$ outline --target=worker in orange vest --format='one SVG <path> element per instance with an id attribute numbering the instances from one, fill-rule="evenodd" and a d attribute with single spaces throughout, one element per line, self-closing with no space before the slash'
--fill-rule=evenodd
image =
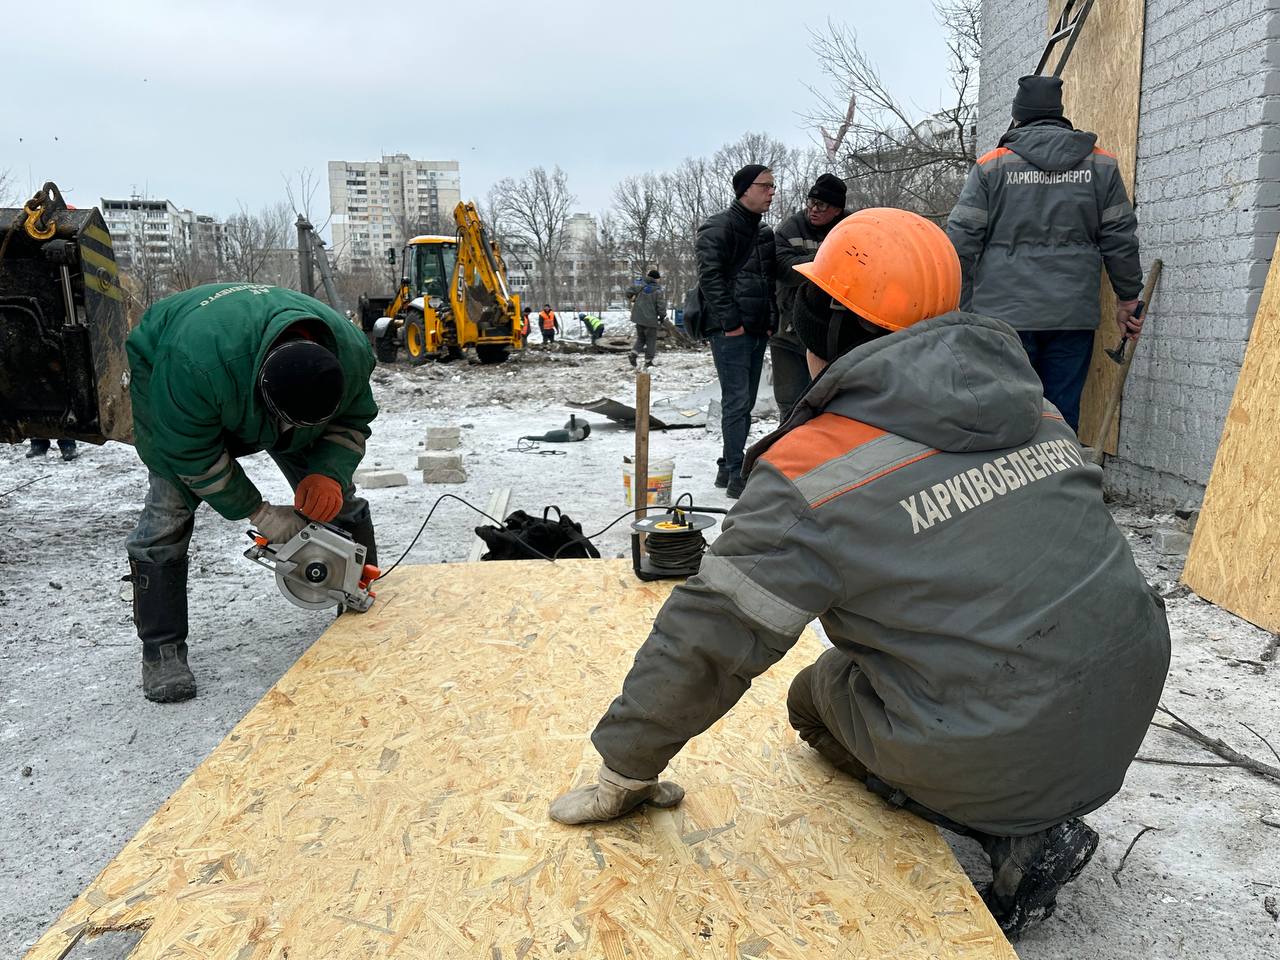
<path id="1" fill-rule="evenodd" d="M 522 307 L 522 322 L 520 331 L 523 342 L 527 342 L 531 332 L 531 325 L 530 320 L 531 308 L 527 307 Z"/>
<path id="2" fill-rule="evenodd" d="M 560 326 L 557 316 L 551 308 L 549 304 L 544 304 L 543 310 L 539 313 L 542 342 L 546 343 L 554 341 L 556 333 Z"/>

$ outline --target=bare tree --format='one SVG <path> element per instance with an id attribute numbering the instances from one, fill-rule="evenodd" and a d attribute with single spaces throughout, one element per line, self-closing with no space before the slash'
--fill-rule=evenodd
<path id="1" fill-rule="evenodd" d="M 296 286 L 296 277 L 291 285 L 288 281 L 289 271 L 283 261 L 293 258 L 293 272 L 296 273 L 296 253 L 289 242 L 293 221 L 290 204 L 280 202 L 263 208 L 257 213 L 250 213 L 241 203 L 239 212 L 228 218 L 226 225 L 227 265 L 235 279 L 251 282 L 272 282 Z"/>
<path id="2" fill-rule="evenodd" d="M 566 173 L 557 166 L 550 174 L 542 167 L 536 167 L 521 179 L 505 178 L 494 185 L 489 195 L 489 211 L 495 222 L 503 225 L 506 234 L 527 245 L 534 255 L 538 279 L 547 300 L 552 300 L 559 289 L 558 280 L 559 269 L 568 240 L 567 225 L 570 209 L 577 199 L 568 189 Z"/>
<path id="3" fill-rule="evenodd" d="M 952 91 L 948 103 L 923 118 L 888 89 L 870 55 L 859 44 L 853 30 L 830 21 L 825 32 L 813 32 L 811 45 L 833 87 L 829 93 L 814 91 L 820 103 L 809 120 L 821 129 L 841 126 L 846 134 L 841 142 L 828 141 L 840 172 L 850 184 L 852 206 L 885 205 L 904 207 L 940 221 L 949 214 L 975 156 L 976 105 L 980 32 L 980 0 L 935 0 L 935 12 L 947 33 Z"/>
<path id="4" fill-rule="evenodd" d="M 659 233 L 665 214 L 665 187 L 660 178 L 651 172 L 640 176 L 628 176 L 614 188 L 613 195 L 619 235 L 623 251 L 630 261 L 633 272 L 642 273 L 656 260 L 655 248 L 659 241 Z"/>
<path id="5" fill-rule="evenodd" d="M 20 200 L 17 183 L 8 169 L 0 169 L 0 207 L 8 207 L 17 206 Z"/>
<path id="6" fill-rule="evenodd" d="M 332 212 L 326 211 L 323 221 L 317 222 L 318 209 L 314 200 L 322 182 L 312 169 L 303 167 L 289 175 L 281 174 L 285 186 L 286 198 L 296 220 L 296 216 L 302 216 L 312 223 L 317 232 L 324 230 L 330 222 Z"/>

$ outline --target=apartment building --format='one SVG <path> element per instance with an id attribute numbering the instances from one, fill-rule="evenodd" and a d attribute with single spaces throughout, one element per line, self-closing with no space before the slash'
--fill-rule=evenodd
<path id="1" fill-rule="evenodd" d="M 461 201 L 460 169 L 458 161 L 412 160 L 406 153 L 383 155 L 380 161 L 328 161 L 328 173 L 333 251 L 343 267 L 372 268 L 384 263 L 389 249 L 399 250 L 408 238 L 425 233 L 453 234 L 453 208 Z"/>
<path id="2" fill-rule="evenodd" d="M 135 196 L 125 199 L 100 198 L 100 208 L 111 236 L 116 260 L 126 267 L 144 265 L 162 268 L 187 254 L 210 264 L 221 264 L 225 257 L 225 224 L 213 217 L 178 208 L 169 200 Z"/>

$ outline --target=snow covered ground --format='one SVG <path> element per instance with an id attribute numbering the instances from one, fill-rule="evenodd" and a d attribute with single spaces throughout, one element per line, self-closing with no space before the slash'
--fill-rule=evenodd
<path id="1" fill-rule="evenodd" d="M 0 899 L 0 956 L 20 956 L 331 621 L 331 612 L 303 612 L 281 598 L 269 573 L 243 559 L 244 527 L 201 510 L 193 543 L 190 592 L 191 658 L 201 695 L 189 703 L 162 707 L 145 702 L 139 690 L 139 650 L 130 619 L 123 544 L 145 492 L 145 473 L 129 446 L 82 448 L 76 462 L 24 460 L 24 446 L 0 447 L 0 493 L 38 476 L 40 480 L 0 499 Z M 1060 898 L 1057 914 L 1017 945 L 1027 959 L 1273 957 L 1280 955 L 1280 928 L 1265 899 L 1280 896 L 1280 829 L 1262 820 L 1280 823 L 1280 785 L 1234 768 L 1136 764 L 1120 796 L 1088 818 L 1103 838 L 1091 867 Z M 365 463 L 408 473 L 409 486 L 365 491 L 375 515 L 384 570 L 402 552 L 440 492 L 454 493 L 483 508 L 494 488 L 511 486 L 510 510 L 559 505 L 592 534 L 623 513 L 622 457 L 634 448 L 632 432 L 593 415 L 587 441 L 521 452 L 519 437 L 563 426 L 573 401 L 633 396 L 625 357 L 535 349 L 500 367 L 445 365 L 378 367 L 374 388 L 382 409 Z M 1280 711 L 1275 693 L 1277 664 L 1259 660 L 1270 635 L 1195 597 L 1174 593 L 1168 601 L 1175 649 L 1164 701 L 1176 714 L 1261 760 L 1277 759 L 1243 724 L 1280 745 Z M 720 440 L 715 428 L 654 433 L 651 456 L 675 458 L 675 489 L 708 506 L 728 505 L 711 483 Z M 481 516 L 446 500 L 405 562 L 432 563 L 465 561 Z M 415 467 L 427 426 L 462 425 L 466 484 L 424 486 Z M 1114 510 L 1148 578 L 1172 591 L 1182 562 L 1151 550 L 1152 526 L 1172 522 L 1128 506 Z M 715 380 L 709 353 L 663 352 L 653 376 L 653 398 L 683 396 Z M 1153 727 L 1142 754 L 1194 762 L 1218 759 L 1185 740 Z M 265 456 L 245 464 L 269 500 L 288 502 L 287 486 Z M 605 557 L 628 550 L 626 524 L 620 522 L 597 541 Z M 980 880 L 984 872 L 976 846 L 956 839 L 961 862 Z M 1118 874 L 1126 849 L 1144 825 L 1156 828 L 1139 839 Z M 777 425 L 767 420 L 754 425 L 753 439 Z"/>

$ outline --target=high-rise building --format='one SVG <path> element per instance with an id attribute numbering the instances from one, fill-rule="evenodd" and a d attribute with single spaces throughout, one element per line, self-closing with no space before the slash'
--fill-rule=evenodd
<path id="1" fill-rule="evenodd" d="M 388 249 L 398 251 L 408 239 L 421 234 L 452 235 L 455 231 L 452 211 L 461 199 L 459 163 L 455 161 L 433 161 L 413 160 L 406 154 L 383 155 L 381 161 L 329 161 L 328 172 L 333 249 L 340 265 L 367 268 L 385 263 Z"/>
<path id="2" fill-rule="evenodd" d="M 190 210 L 179 209 L 168 199 L 143 198 L 135 195 L 127 199 L 100 198 L 101 211 L 111 237 L 115 259 L 124 266 L 163 268 L 185 256 L 196 258 L 211 265 L 221 265 L 225 258 L 225 224 L 208 215 L 197 214 Z"/>

